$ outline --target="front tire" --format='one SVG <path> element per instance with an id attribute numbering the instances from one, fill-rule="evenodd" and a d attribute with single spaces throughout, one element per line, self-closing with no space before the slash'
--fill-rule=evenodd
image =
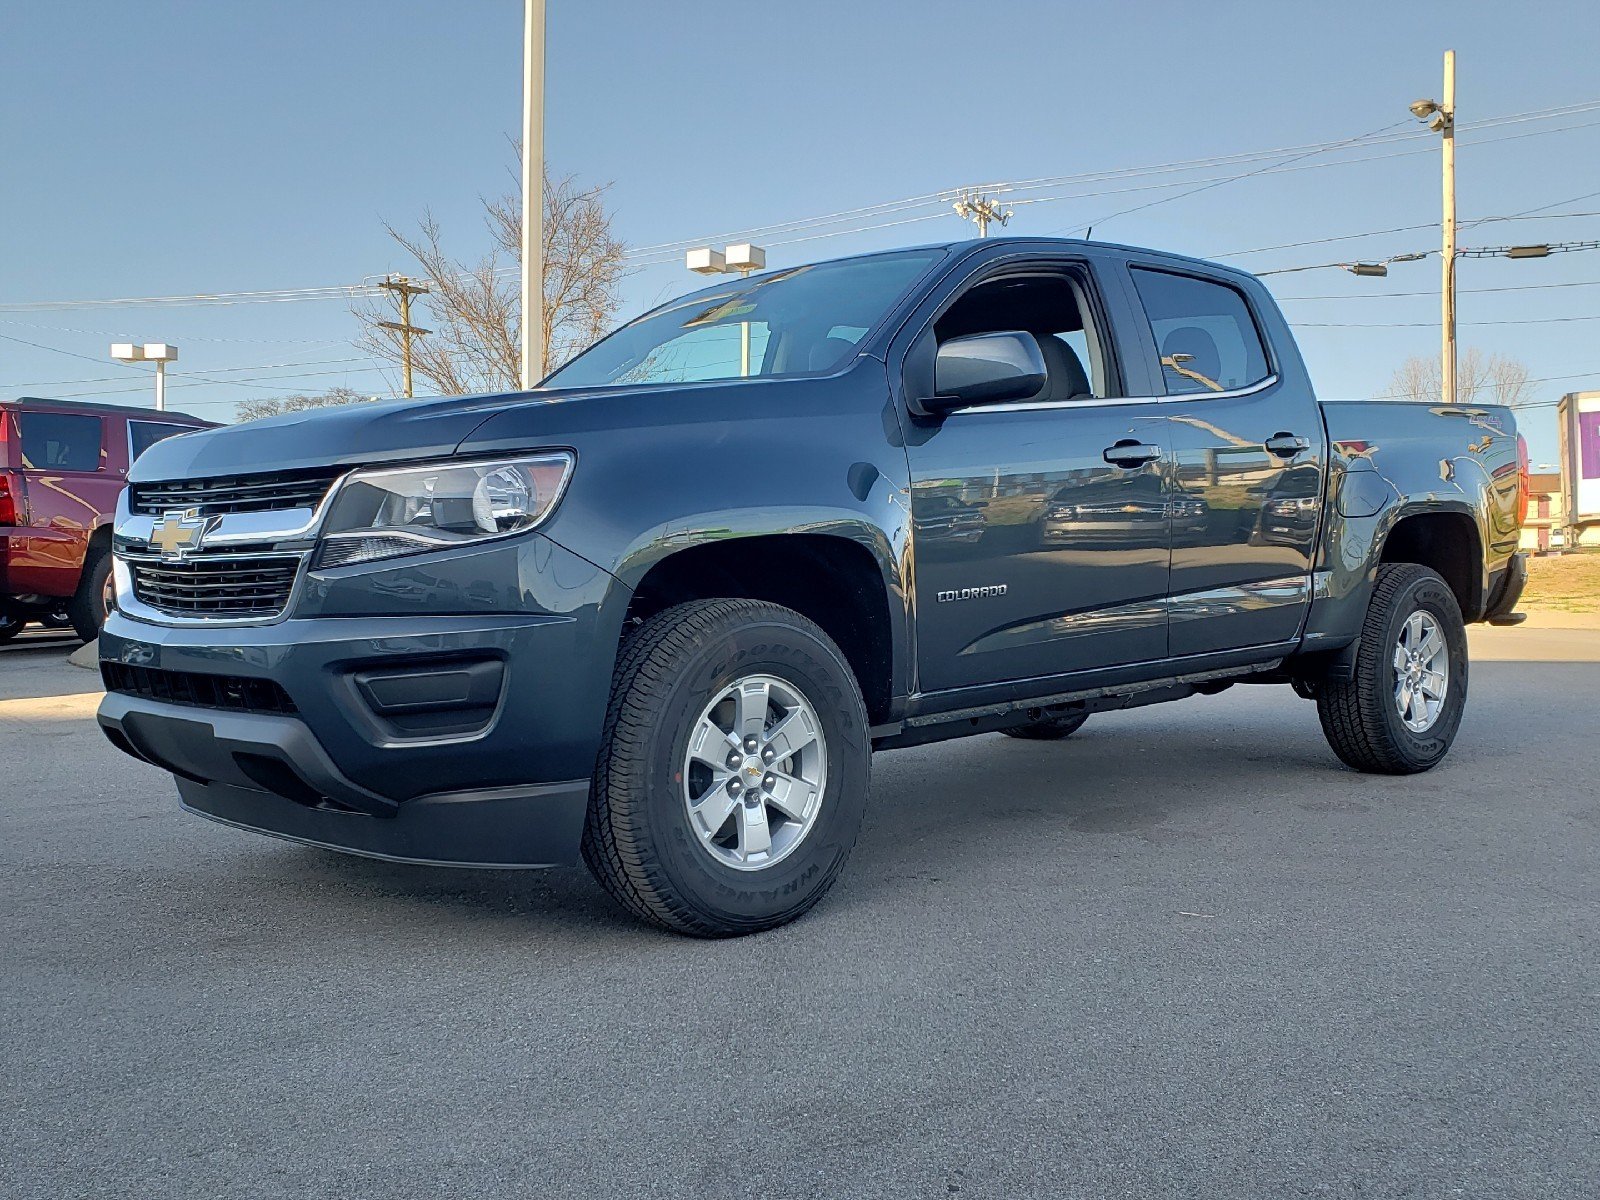
<path id="1" fill-rule="evenodd" d="M 1459 728 L 1467 694 L 1468 656 L 1465 627 L 1455 596 L 1441 577 L 1428 568 L 1411 564 L 1381 565 L 1362 631 L 1352 680 L 1322 680 L 1315 693 L 1325 737 L 1340 759 L 1357 771 L 1398 776 L 1429 770 L 1445 757 Z"/>
<path id="2" fill-rule="evenodd" d="M 843 867 L 860 829 L 868 790 L 870 733 L 861 693 L 848 661 L 822 630 L 800 614 L 774 604 L 745 600 L 707 600 L 682 604 L 649 618 L 625 643 L 617 667 L 583 838 L 584 859 L 602 886 L 627 909 L 649 922 L 696 937 L 734 936 L 769 929 L 795 919 L 822 898 Z"/>

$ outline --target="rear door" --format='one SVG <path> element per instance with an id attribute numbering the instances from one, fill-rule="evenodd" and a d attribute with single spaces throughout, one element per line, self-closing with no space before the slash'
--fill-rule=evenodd
<path id="1" fill-rule="evenodd" d="M 936 419 L 910 418 L 907 437 L 911 473 L 919 684 L 923 692 L 1027 681 L 1164 658 L 1169 541 L 1166 508 L 1166 423 L 1160 405 L 1132 399 L 1113 332 L 1112 306 L 1125 303 L 1115 282 L 1108 296 L 1085 259 L 1012 256 L 968 276 L 924 325 L 907 363 L 949 337 L 1003 330 L 1022 330 L 1040 339 L 1051 378 L 1040 395 L 1023 402 L 967 408 Z"/>
<path id="2" fill-rule="evenodd" d="M 1325 459 L 1321 415 L 1299 359 L 1276 311 L 1256 302 L 1246 281 L 1137 257 L 1129 262 L 1129 291 L 1142 310 L 1147 356 L 1166 394 L 1173 459 L 1171 588 L 1169 642 L 1173 657 L 1278 644 L 1295 639 L 1309 609 Z"/>

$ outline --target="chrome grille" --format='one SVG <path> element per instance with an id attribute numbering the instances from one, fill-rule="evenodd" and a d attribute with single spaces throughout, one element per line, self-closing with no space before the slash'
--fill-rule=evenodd
<path id="1" fill-rule="evenodd" d="M 127 558 L 135 598 L 146 606 L 169 615 L 197 618 L 263 618 L 277 616 L 287 607 L 302 555 L 202 555 L 179 561 Z"/>
<path id="2" fill-rule="evenodd" d="M 129 506 L 132 512 L 159 514 L 172 509 L 198 509 L 201 515 L 241 513 L 317 507 L 343 468 L 318 469 L 209 479 L 135 483 L 129 487 Z"/>

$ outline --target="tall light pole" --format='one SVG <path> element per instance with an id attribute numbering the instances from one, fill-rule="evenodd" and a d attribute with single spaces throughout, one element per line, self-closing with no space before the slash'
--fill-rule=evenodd
<path id="1" fill-rule="evenodd" d="M 1410 112 L 1442 136 L 1441 352 L 1441 401 L 1453 404 L 1457 398 L 1456 289 L 1456 217 L 1454 132 L 1455 110 L 1455 51 L 1447 50 L 1444 54 L 1443 101 L 1425 99 L 1412 102 Z"/>
<path id="2" fill-rule="evenodd" d="M 545 0 L 525 0 L 524 78 L 522 148 L 522 201 L 521 388 L 529 391 L 543 377 L 545 349 L 543 333 L 543 122 L 545 55 Z"/>
<path id="3" fill-rule="evenodd" d="M 166 343 L 148 343 L 144 344 L 116 343 L 110 346 L 110 355 L 114 360 L 127 363 L 140 362 L 151 362 L 155 364 L 155 410 L 165 411 L 165 366 L 167 362 L 176 361 L 178 356 L 177 346 Z"/>
<path id="4" fill-rule="evenodd" d="M 722 253 L 705 246 L 686 252 L 686 267 L 695 273 L 708 275 L 737 273 L 742 279 L 755 271 L 766 267 L 766 253 L 764 248 L 747 243 L 728 245 Z M 741 377 L 749 378 L 751 361 L 750 326 L 748 322 L 741 322 Z"/>

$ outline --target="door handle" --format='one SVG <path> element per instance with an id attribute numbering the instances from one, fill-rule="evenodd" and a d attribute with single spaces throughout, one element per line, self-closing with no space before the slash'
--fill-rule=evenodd
<path id="1" fill-rule="evenodd" d="M 1108 464 L 1129 468 L 1137 467 L 1161 458 L 1162 451 L 1160 447 L 1135 441 L 1130 439 L 1125 439 L 1103 450 L 1103 458 Z"/>
<path id="2" fill-rule="evenodd" d="M 1311 444 L 1308 438 L 1284 432 L 1280 432 L 1264 441 L 1264 448 L 1272 454 L 1284 458 L 1290 458 L 1310 449 Z"/>

